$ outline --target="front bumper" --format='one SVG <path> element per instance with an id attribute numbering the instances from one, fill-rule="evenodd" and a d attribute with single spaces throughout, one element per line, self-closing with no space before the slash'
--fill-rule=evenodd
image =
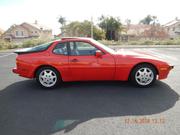
<path id="1" fill-rule="evenodd" d="M 169 68 L 170 70 L 174 68 L 174 66 L 169 66 Z"/>
<path id="2" fill-rule="evenodd" d="M 160 71 L 169 71 L 175 67 L 173 66 L 169 66 L 167 67 L 162 67 L 161 66 Z"/>
<path id="3" fill-rule="evenodd" d="M 161 80 L 162 79 L 166 79 L 170 71 L 171 70 L 175 67 L 173 66 L 166 66 L 168 67 L 163 67 L 159 68 L 159 75 L 158 79 Z"/>

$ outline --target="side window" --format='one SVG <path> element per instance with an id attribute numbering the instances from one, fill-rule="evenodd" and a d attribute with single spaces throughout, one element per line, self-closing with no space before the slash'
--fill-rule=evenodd
<path id="1" fill-rule="evenodd" d="M 70 42 L 70 49 L 71 55 L 94 55 L 97 49 L 97 48 L 88 43 L 84 42 Z"/>
<path id="2" fill-rule="evenodd" d="M 60 43 L 58 44 L 57 44 L 53 51 L 53 53 L 61 55 L 67 55 L 68 54 L 67 49 L 67 43 Z"/>

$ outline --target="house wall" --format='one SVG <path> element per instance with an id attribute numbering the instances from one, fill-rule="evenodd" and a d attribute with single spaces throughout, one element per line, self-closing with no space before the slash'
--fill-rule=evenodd
<path id="1" fill-rule="evenodd" d="M 20 25 L 28 30 L 28 33 L 30 37 L 39 37 L 40 35 L 40 30 L 34 27 L 33 27 L 30 25 L 26 23 L 24 23 Z"/>
<path id="2" fill-rule="evenodd" d="M 52 30 L 44 30 L 40 32 L 40 38 L 45 39 L 51 39 L 53 37 L 52 34 Z"/>
<path id="3" fill-rule="evenodd" d="M 20 26 L 18 26 L 14 28 L 11 32 L 11 34 L 12 34 L 14 38 L 24 38 L 29 37 L 29 35 L 28 31 L 24 28 Z M 17 35 L 17 31 L 18 33 L 21 35 Z"/>
<path id="4" fill-rule="evenodd" d="M 168 33 L 170 38 L 175 38 L 180 37 L 180 22 L 175 24 L 174 24 L 168 27 L 165 27 L 165 28 Z"/>
<path id="5" fill-rule="evenodd" d="M 52 30 L 45 30 L 41 29 L 43 30 L 39 29 L 38 29 L 26 23 L 24 23 L 20 25 L 24 27 L 29 31 L 29 36 L 32 37 L 47 38 L 52 38 Z"/>
<path id="6" fill-rule="evenodd" d="M 51 39 L 52 37 L 52 30 L 44 30 L 40 28 L 39 28 L 27 23 L 24 23 L 20 25 L 14 25 L 9 28 L 2 36 L 2 38 L 6 40 L 12 42 L 10 41 L 17 42 L 22 42 L 26 40 L 29 40 L 33 38 L 38 38 Z"/>
<path id="7" fill-rule="evenodd" d="M 2 39 L 4 39 L 8 41 L 13 41 L 13 39 L 20 39 L 29 37 L 28 31 L 24 28 L 19 25 L 15 25 L 11 26 L 2 36 Z"/>

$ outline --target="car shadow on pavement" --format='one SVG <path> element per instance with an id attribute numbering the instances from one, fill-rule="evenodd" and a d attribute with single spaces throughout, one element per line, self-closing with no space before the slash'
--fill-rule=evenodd
<path id="1" fill-rule="evenodd" d="M 6 135 L 7 134 L 11 134 L 26 135 L 31 134 L 36 135 L 46 135 L 58 132 L 64 130 L 63 132 L 67 132 L 72 130 L 79 124 L 95 118 L 104 118 L 120 116 L 127 116 L 131 115 L 135 116 L 155 114 L 160 113 L 169 109 L 173 107 L 175 103 L 179 100 L 179 95 L 165 83 L 158 81 L 152 87 L 148 88 L 138 88 L 131 86 L 126 82 L 81 82 L 65 83 L 60 87 L 53 90 L 45 90 L 39 86 L 32 80 L 27 80 L 25 81 L 17 82 L 7 87 L 0 92 L 0 134 Z"/>

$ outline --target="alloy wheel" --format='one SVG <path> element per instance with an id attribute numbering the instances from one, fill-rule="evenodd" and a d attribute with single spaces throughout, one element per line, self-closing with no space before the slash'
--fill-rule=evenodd
<path id="1" fill-rule="evenodd" d="M 56 74 L 53 70 L 49 69 L 45 69 L 41 71 L 39 75 L 39 82 L 45 87 L 51 87 L 55 85 L 57 81 L 57 75 Z"/>

